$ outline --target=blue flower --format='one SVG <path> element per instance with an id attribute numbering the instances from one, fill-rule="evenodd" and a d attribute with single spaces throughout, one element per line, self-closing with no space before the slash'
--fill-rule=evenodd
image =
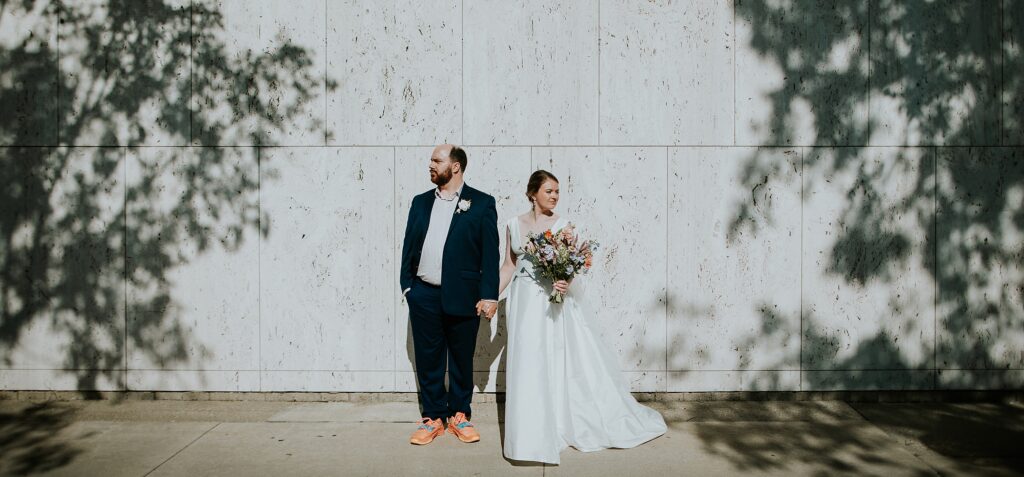
<path id="1" fill-rule="evenodd" d="M 542 255 L 545 260 L 551 260 L 555 257 L 555 252 L 553 248 L 549 246 L 545 246 L 541 251 Z"/>

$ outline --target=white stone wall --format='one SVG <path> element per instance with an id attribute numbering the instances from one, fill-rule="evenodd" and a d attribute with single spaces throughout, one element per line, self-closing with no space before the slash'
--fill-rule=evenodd
<path id="1" fill-rule="evenodd" d="M 590 314 L 636 392 L 873 389 L 1003 389 L 1024 386 L 1024 96 L 1021 0 L 970 2 L 915 12 L 899 23 L 888 0 L 826 2 L 727 0 L 659 1 L 606 0 L 538 1 L 176 0 L 171 9 L 190 21 L 191 34 L 162 41 L 154 69 L 175 79 L 131 113 L 89 113 L 90 99 L 143 73 L 127 67 L 99 78 L 81 62 L 89 47 L 54 7 L 0 10 L 0 47 L 34 52 L 43 40 L 58 58 L 33 79 L 53 83 L 60 94 L 10 93 L 13 116 L 40 115 L 52 128 L 19 129 L 17 120 L 0 124 L 1 163 L 17 174 L 5 188 L 35 192 L 42 198 L 22 215 L 24 194 L 10 192 L 4 231 L 0 390 L 416 391 L 407 313 L 396 278 L 410 198 L 432 187 L 425 172 L 433 144 L 461 143 L 470 155 L 466 182 L 497 197 L 499 224 L 529 208 L 523 194 L 529 173 L 541 167 L 561 178 L 562 210 L 603 244 L 593 275 L 585 278 Z M 480 331 L 475 372 L 479 391 L 504 390 L 504 313 Z M 287 66 L 309 73 L 313 87 L 302 93 L 260 68 L 286 45 L 304 50 L 307 63 Z M 951 24 L 968 25 L 954 32 L 940 30 L 935 48 L 909 43 L 900 30 Z M 221 46 L 224 60 L 255 72 L 252 78 L 219 74 L 203 47 Z M 302 104 L 279 116 L 252 110 L 250 103 L 289 106 L 298 96 Z M 127 65 L 132 39 L 110 36 L 123 44 L 114 64 Z M 180 105 L 186 125 L 168 126 L 170 104 Z M 222 22 L 198 32 L 208 11 L 218 11 Z M 924 63 L 884 49 L 927 52 Z M 15 84 L 0 72 L 0 88 Z"/>

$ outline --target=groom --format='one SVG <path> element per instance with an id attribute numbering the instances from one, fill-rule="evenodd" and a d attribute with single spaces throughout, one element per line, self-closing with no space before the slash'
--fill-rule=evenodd
<path id="1" fill-rule="evenodd" d="M 463 149 L 445 143 L 432 151 L 429 168 L 431 180 L 437 187 L 415 197 L 410 208 L 401 259 L 400 284 L 409 307 L 422 420 L 410 439 L 411 444 L 424 445 L 445 432 L 445 419 L 448 430 L 464 442 L 477 442 L 480 437 L 469 420 L 473 387 L 472 364 L 480 316 L 490 319 L 496 311 L 499 285 L 497 216 L 494 198 L 464 184 L 463 175 L 467 166 L 467 156 Z M 449 389 L 445 389 L 446 366 L 449 379 Z"/>

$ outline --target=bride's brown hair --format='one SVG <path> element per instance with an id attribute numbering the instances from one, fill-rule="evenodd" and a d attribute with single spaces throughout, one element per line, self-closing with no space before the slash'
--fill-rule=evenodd
<path id="1" fill-rule="evenodd" d="M 532 203 L 535 195 L 543 184 L 548 180 L 551 180 L 559 184 L 559 180 L 552 174 L 544 170 L 538 170 L 530 175 L 527 187 L 526 196 Z"/>

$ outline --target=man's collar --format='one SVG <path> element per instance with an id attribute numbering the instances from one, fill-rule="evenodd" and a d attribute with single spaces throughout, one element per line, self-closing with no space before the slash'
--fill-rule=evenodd
<path id="1" fill-rule="evenodd" d="M 463 191 L 466 186 L 465 181 L 455 193 L 454 199 L 461 198 Z M 451 199 L 446 199 L 442 196 L 440 187 L 435 187 L 435 196 L 443 200 L 453 200 Z"/>

